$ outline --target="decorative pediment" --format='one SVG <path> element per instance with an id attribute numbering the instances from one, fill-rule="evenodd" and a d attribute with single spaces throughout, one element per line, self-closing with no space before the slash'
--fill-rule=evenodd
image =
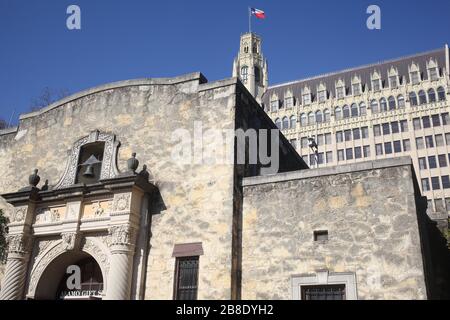
<path id="1" fill-rule="evenodd" d="M 397 76 L 398 74 L 398 70 L 392 66 L 389 70 L 388 72 L 388 76 Z"/>
<path id="2" fill-rule="evenodd" d="M 414 61 L 409 67 L 409 72 L 415 72 L 419 71 L 419 67 Z"/>
<path id="3" fill-rule="evenodd" d="M 69 152 L 69 157 L 64 175 L 53 189 L 64 189 L 77 183 L 77 176 L 81 169 L 80 167 L 85 166 L 84 170 L 86 175 L 90 174 L 94 175 L 96 169 L 100 180 L 113 178 L 119 175 L 119 171 L 117 167 L 117 152 L 120 145 L 114 134 L 101 133 L 97 130 L 92 132 L 87 136 L 82 138 L 75 142 L 72 148 Z M 96 153 L 83 147 L 88 146 L 94 146 L 96 142 L 100 146 L 96 152 L 101 154 L 101 160 Z M 88 159 L 81 164 L 83 150 L 87 150 L 86 157 Z M 94 169 L 96 165 L 98 168 Z M 93 154 L 88 154 L 93 152 Z"/>
<path id="4" fill-rule="evenodd" d="M 302 92 L 302 94 L 310 94 L 311 92 L 309 86 L 304 86 Z"/>
<path id="5" fill-rule="evenodd" d="M 352 78 L 352 84 L 357 84 L 361 83 L 361 78 L 357 75 L 355 74 Z"/>
<path id="6" fill-rule="evenodd" d="M 371 76 L 371 77 L 372 80 L 376 80 L 381 78 L 380 73 L 376 70 L 374 70 Z"/>
<path id="7" fill-rule="evenodd" d="M 318 85 L 317 90 L 318 92 L 323 91 L 327 90 L 326 89 L 326 87 L 324 83 L 322 82 Z"/>
<path id="8" fill-rule="evenodd" d="M 429 69 L 438 67 L 437 66 L 437 62 L 433 59 L 430 58 L 427 62 L 427 68 Z"/>
<path id="9" fill-rule="evenodd" d="M 287 99 L 285 98 L 289 98 L 293 97 L 293 94 L 291 89 L 288 89 L 284 94 L 284 98 Z"/>
<path id="10" fill-rule="evenodd" d="M 335 86 L 337 87 L 335 88 L 343 87 L 345 86 L 345 82 L 341 79 L 337 79 L 339 80 L 337 81 Z"/>

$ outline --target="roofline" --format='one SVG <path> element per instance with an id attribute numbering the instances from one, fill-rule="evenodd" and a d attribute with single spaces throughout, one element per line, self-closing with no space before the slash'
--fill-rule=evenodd
<path id="1" fill-rule="evenodd" d="M 338 174 L 343 174 L 380 169 L 383 169 L 393 167 L 408 166 L 413 167 L 412 158 L 409 156 L 402 156 L 400 157 L 371 160 L 360 162 L 334 166 L 303 170 L 292 171 L 268 175 L 249 177 L 243 178 L 242 184 L 243 188 L 248 187 L 273 183 L 281 183 L 289 181 L 305 179 L 324 176 L 334 176 Z M 415 171 L 411 168 L 412 172 Z"/>
<path id="2" fill-rule="evenodd" d="M 127 80 L 120 81 L 104 84 L 87 89 L 71 95 L 55 102 L 46 107 L 34 112 L 22 114 L 19 117 L 19 121 L 37 116 L 54 109 L 62 105 L 89 95 L 108 90 L 124 87 L 146 85 L 173 85 L 198 80 L 200 85 L 208 81 L 200 71 L 179 76 L 163 78 L 146 78 Z"/>
<path id="3" fill-rule="evenodd" d="M 272 86 L 269 86 L 267 90 L 290 85 L 301 82 L 303 82 L 336 75 L 347 72 L 356 71 L 364 68 L 373 67 L 379 66 L 383 64 L 398 62 L 402 60 L 418 57 L 432 53 L 436 53 L 440 51 L 445 50 L 445 46 L 444 49 L 435 49 L 411 55 L 404 56 L 397 58 L 379 61 L 379 62 L 368 64 L 341 70 L 322 74 L 306 78 L 283 83 L 276 84 Z"/>

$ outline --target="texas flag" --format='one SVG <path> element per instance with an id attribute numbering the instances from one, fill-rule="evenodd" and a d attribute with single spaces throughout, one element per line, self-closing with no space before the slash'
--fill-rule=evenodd
<path id="1" fill-rule="evenodd" d="M 255 8 L 251 8 L 251 14 L 255 16 L 256 18 L 261 19 L 265 19 L 265 12 L 261 10 Z"/>

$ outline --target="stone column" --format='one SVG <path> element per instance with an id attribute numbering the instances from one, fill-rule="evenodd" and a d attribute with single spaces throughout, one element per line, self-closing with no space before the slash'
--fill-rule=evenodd
<path id="1" fill-rule="evenodd" d="M 17 234 L 8 236 L 9 249 L 7 262 L 5 275 L 4 277 L 0 294 L 0 300 L 20 300 L 24 298 L 24 291 L 26 278 L 27 266 L 29 258 L 28 245 L 28 239 L 22 234 Z"/>
<path id="2" fill-rule="evenodd" d="M 134 243 L 134 238 L 135 234 L 128 224 L 123 225 L 118 225 L 110 227 L 109 232 L 110 236 L 109 240 L 109 244 L 111 252 L 110 261 L 110 267 L 108 277 L 105 300 L 129 300 L 131 292 L 131 283 L 133 267 Z"/>

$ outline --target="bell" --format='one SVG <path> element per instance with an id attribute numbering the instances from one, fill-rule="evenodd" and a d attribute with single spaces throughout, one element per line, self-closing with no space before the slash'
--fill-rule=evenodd
<path id="1" fill-rule="evenodd" d="M 88 165 L 86 168 L 85 172 L 83 174 L 84 177 L 90 178 L 94 177 L 94 170 L 93 165 Z"/>

